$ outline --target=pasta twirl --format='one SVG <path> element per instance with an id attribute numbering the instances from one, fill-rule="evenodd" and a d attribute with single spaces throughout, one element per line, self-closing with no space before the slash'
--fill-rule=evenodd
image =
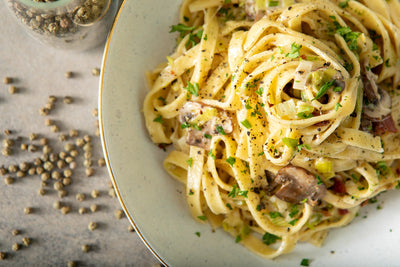
<path id="1" fill-rule="evenodd" d="M 174 54 L 167 56 L 167 61 L 148 74 L 150 90 L 144 101 L 144 114 L 147 128 L 153 143 L 172 144 L 174 148 L 165 159 L 164 166 L 169 174 L 185 185 L 188 206 L 194 218 L 202 223 L 208 221 L 214 228 L 221 227 L 251 251 L 265 258 L 273 258 L 291 251 L 300 240 L 320 246 L 329 229 L 346 225 L 354 218 L 361 204 L 385 190 L 393 188 L 399 183 L 400 138 L 398 131 L 399 121 L 400 43 L 399 3 L 395 1 L 374 0 L 354 1 L 301 0 L 297 1 L 250 1 L 187 0 L 182 4 L 179 24 L 172 26 L 170 31 L 180 33 Z"/>

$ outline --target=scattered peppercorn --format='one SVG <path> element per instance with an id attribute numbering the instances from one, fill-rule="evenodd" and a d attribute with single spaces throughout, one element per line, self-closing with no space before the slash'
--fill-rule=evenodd
<path id="1" fill-rule="evenodd" d="M 14 180 L 14 178 L 10 176 L 6 176 L 4 180 L 5 184 L 9 185 L 13 184 Z"/>
<path id="2" fill-rule="evenodd" d="M 93 190 L 91 193 L 92 198 L 96 198 L 99 197 L 100 193 L 98 190 Z"/>
<path id="3" fill-rule="evenodd" d="M 96 67 L 92 69 L 92 75 L 95 76 L 99 76 L 100 74 L 100 68 Z"/>
<path id="4" fill-rule="evenodd" d="M 79 208 L 78 212 L 80 213 L 78 214 L 82 214 L 81 215 L 86 213 L 87 212 L 86 208 L 82 207 L 80 208 Z"/>
<path id="5" fill-rule="evenodd" d="M 76 200 L 81 202 L 81 201 L 85 200 L 85 194 L 81 193 L 78 193 L 76 196 Z"/>
<path id="6" fill-rule="evenodd" d="M 60 201 L 55 201 L 53 204 L 53 208 L 56 209 L 61 209 L 62 206 Z"/>
<path id="7" fill-rule="evenodd" d="M 100 158 L 99 160 L 98 158 L 98 165 L 99 167 L 103 167 L 107 164 L 106 163 L 104 158 Z"/>
<path id="8" fill-rule="evenodd" d="M 65 72 L 64 76 L 66 77 L 64 78 L 72 78 L 74 75 L 74 73 L 70 71 L 66 71 L 68 72 Z"/>
<path id="9" fill-rule="evenodd" d="M 121 210 L 119 209 L 115 211 L 114 214 L 117 219 L 121 219 L 124 215 L 124 212 Z"/>
<path id="10" fill-rule="evenodd" d="M 73 98 L 69 96 L 65 96 L 63 99 L 63 102 L 66 104 L 71 104 L 73 102 Z"/>
<path id="11" fill-rule="evenodd" d="M 98 209 L 98 205 L 94 204 L 93 203 L 90 207 L 90 209 L 92 212 L 96 212 Z"/>
<path id="12" fill-rule="evenodd" d="M 7 256 L 8 255 L 4 252 L 0 252 L 0 260 L 5 260 Z"/>
<path id="13" fill-rule="evenodd" d="M 98 224 L 95 222 L 90 222 L 88 226 L 88 228 L 90 231 L 94 231 L 96 228 L 97 230 Z"/>
<path id="14" fill-rule="evenodd" d="M 30 207 L 25 207 L 24 209 L 24 213 L 27 214 L 31 214 L 33 211 L 34 210 Z"/>
<path id="15" fill-rule="evenodd" d="M 43 196 L 46 194 L 46 190 L 44 188 L 40 188 L 38 191 L 38 195 Z"/>
<path id="16" fill-rule="evenodd" d="M 87 177 L 89 177 L 93 175 L 94 175 L 94 169 L 89 167 L 90 168 L 86 168 L 85 173 Z"/>
<path id="17" fill-rule="evenodd" d="M 69 206 L 65 206 L 61 207 L 61 213 L 64 214 L 64 215 L 69 213 L 71 209 Z"/>
<path id="18" fill-rule="evenodd" d="M 17 88 L 13 85 L 9 86 L 8 90 L 10 94 L 15 94 L 17 92 Z"/>
<path id="19" fill-rule="evenodd" d="M 82 252 L 88 253 L 86 252 L 89 252 L 91 248 L 90 247 L 89 245 L 85 244 L 84 246 L 83 244 L 81 248 Z"/>
<path id="20" fill-rule="evenodd" d="M 13 82 L 13 78 L 9 77 L 4 77 L 3 80 L 4 85 L 5 84 L 9 84 Z"/>
<path id="21" fill-rule="evenodd" d="M 27 237 L 24 237 L 22 240 L 22 241 L 25 246 L 29 246 L 31 242 L 31 239 Z"/>
<path id="22" fill-rule="evenodd" d="M 14 251 L 18 251 L 20 249 L 20 245 L 17 243 L 16 243 L 12 245 L 12 250 Z"/>

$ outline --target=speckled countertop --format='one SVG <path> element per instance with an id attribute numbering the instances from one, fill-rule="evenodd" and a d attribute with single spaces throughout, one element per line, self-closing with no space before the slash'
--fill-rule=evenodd
<path id="1" fill-rule="evenodd" d="M 130 225 L 126 217 L 118 219 L 115 213 L 121 209 L 118 199 L 112 196 L 107 168 L 98 166 L 97 160 L 103 158 L 100 139 L 96 135 L 96 124 L 97 118 L 93 112 L 97 108 L 99 77 L 92 74 L 92 69 L 101 66 L 104 45 L 86 52 L 78 52 L 56 49 L 42 44 L 31 38 L 15 21 L 5 4 L 0 2 L 0 23 L 1 27 L 0 48 L 0 132 L 1 149 L 5 139 L 13 139 L 12 154 L 6 157 L 0 153 L 0 166 L 9 167 L 26 161 L 33 168 L 34 159 L 43 156 L 40 138 L 47 138 L 54 154 L 64 151 L 67 143 L 75 144 L 77 139 L 87 135 L 91 137 L 93 169 L 95 174 L 87 178 L 83 167 L 85 149 L 76 146 L 79 155 L 73 160 L 78 164 L 71 177 L 72 183 L 62 189 L 61 194 L 68 194 L 62 197 L 59 190 L 54 189 L 57 179 L 49 179 L 44 186 L 41 175 L 27 175 L 19 178 L 16 172 L 0 176 L 0 252 L 5 253 L 6 258 L 0 261 L 0 266 L 67 266 L 69 261 L 74 261 L 79 266 L 154 266 L 159 262 L 144 245 L 137 234 L 129 229 Z M 57 100 L 47 116 L 41 116 L 39 110 L 47 104 L 49 95 L 57 96 Z M 58 201 L 61 206 L 70 208 L 69 214 L 65 214 L 52 206 Z M 51 119 L 59 128 L 59 132 L 53 132 L 51 127 L 46 125 L 46 119 Z M 37 148 L 36 152 L 20 149 L 24 145 L 33 145 Z M 69 137 L 70 129 L 78 129 L 79 137 Z M 4 77 L 13 77 L 13 83 L 7 85 L 2 82 Z M 93 231 L 89 230 L 88 225 L 92 222 L 96 222 L 99 227 Z M 70 96 L 73 101 L 69 105 L 63 102 L 64 96 Z M 13 84 L 17 89 L 15 94 L 10 94 L 8 88 Z M 100 194 L 96 199 L 91 196 L 92 190 L 98 190 Z M 78 201 L 76 197 L 80 193 L 85 195 L 84 201 Z M 69 70 L 74 74 L 70 79 L 64 76 Z M 12 184 L 6 184 L 5 180 L 7 176 L 11 176 Z M 24 245 L 23 238 L 27 238 L 31 241 L 28 246 Z M 97 211 L 92 212 L 90 208 L 93 204 L 97 205 Z M 90 249 L 87 253 L 81 250 L 86 244 Z M 37 140 L 29 140 L 32 133 L 37 135 Z M 78 213 L 80 208 L 85 208 L 87 212 L 83 214 Z M 19 250 L 13 251 L 14 244 L 19 244 Z M 59 141 L 62 134 L 66 137 L 66 141 Z M 31 208 L 31 214 L 25 213 L 27 207 Z M 8 136 L 6 130 L 11 131 Z M 19 232 L 16 236 L 14 230 Z"/>

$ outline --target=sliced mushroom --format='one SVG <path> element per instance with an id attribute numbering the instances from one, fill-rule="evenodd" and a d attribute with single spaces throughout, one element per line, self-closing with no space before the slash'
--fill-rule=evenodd
<path id="1" fill-rule="evenodd" d="M 372 121 L 379 121 L 391 113 L 391 98 L 387 91 L 382 89 L 378 87 L 378 97 L 373 100 L 375 101 L 371 102 L 371 100 L 368 105 L 364 105 L 363 108 L 363 114 Z"/>
<path id="2" fill-rule="evenodd" d="M 373 130 L 374 134 L 381 135 L 387 132 L 398 132 L 395 123 L 391 114 L 391 108 L 392 104 L 390 95 L 387 91 L 378 87 L 378 93 L 379 97 L 375 99 L 375 101 L 363 106 L 363 112 L 361 129 L 366 131 Z M 363 126 L 367 125 L 367 127 Z"/>
<path id="3" fill-rule="evenodd" d="M 180 110 L 179 113 L 179 120 L 181 124 L 186 124 L 192 126 L 188 128 L 188 133 L 186 142 L 190 145 L 197 146 L 206 149 L 208 149 L 210 145 L 210 136 L 218 134 L 230 134 L 233 130 L 233 125 L 232 120 L 230 116 L 226 111 L 218 109 L 214 107 L 197 102 L 188 101 Z"/>
<path id="4" fill-rule="evenodd" d="M 275 178 L 275 182 L 282 185 L 276 192 L 275 196 L 280 199 L 288 202 L 293 204 L 297 204 L 301 203 L 306 200 L 309 205 L 316 206 L 320 199 L 322 199 L 326 192 L 326 186 L 323 184 L 318 184 L 318 181 L 315 175 L 314 175 L 305 169 L 300 167 L 289 165 L 279 170 Z"/>
<path id="5" fill-rule="evenodd" d="M 364 95 L 369 102 L 375 105 L 380 98 L 380 96 L 378 92 L 378 87 L 376 82 L 376 78 L 375 74 L 370 71 L 366 71 L 361 77 L 361 79 L 363 83 Z"/>

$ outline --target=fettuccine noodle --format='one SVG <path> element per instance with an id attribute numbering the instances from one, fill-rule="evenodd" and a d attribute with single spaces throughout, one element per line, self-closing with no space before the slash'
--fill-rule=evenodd
<path id="1" fill-rule="evenodd" d="M 185 185 L 187 203 L 193 218 L 202 223 L 209 222 L 213 228 L 221 227 L 251 251 L 265 258 L 273 258 L 291 251 L 299 241 L 306 241 L 320 247 L 329 229 L 344 226 L 353 220 L 361 205 L 381 192 L 396 187 L 399 182 L 400 136 L 397 129 L 400 121 L 400 99 L 398 87 L 400 80 L 400 6 L 398 1 L 372 0 L 349 1 L 305 0 L 256 1 L 232 0 L 185 0 L 182 5 L 179 24 L 172 26 L 171 31 L 180 33 L 175 51 L 166 61 L 147 75 L 150 88 L 144 102 L 144 114 L 147 128 L 153 143 L 174 145 L 164 162 L 164 167 L 170 175 Z"/>

